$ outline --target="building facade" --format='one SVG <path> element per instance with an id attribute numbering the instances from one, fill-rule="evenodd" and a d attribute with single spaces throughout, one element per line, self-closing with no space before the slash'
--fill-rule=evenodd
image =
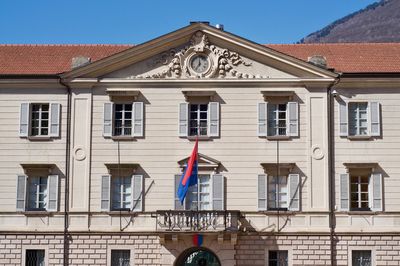
<path id="1" fill-rule="evenodd" d="M 186 27 L 137 46 L 68 46 L 44 47 L 4 46 L 0 48 L 0 57 L 13 57 L 0 68 L 0 265 L 283 265 L 400 265 L 400 139 L 399 44 L 378 45 L 259 45 L 204 23 L 194 23 Z M 198 185 L 191 187 L 182 205 L 175 192 L 197 137 L 199 141 Z"/>

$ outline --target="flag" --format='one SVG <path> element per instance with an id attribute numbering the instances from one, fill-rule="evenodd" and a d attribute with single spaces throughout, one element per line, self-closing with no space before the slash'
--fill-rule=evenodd
<path id="1" fill-rule="evenodd" d="M 197 184 L 198 172 L 198 139 L 196 139 L 196 142 L 192 152 L 187 163 L 186 167 L 180 180 L 179 185 L 177 192 L 177 195 L 182 205 L 186 196 L 189 186 L 192 186 Z"/>

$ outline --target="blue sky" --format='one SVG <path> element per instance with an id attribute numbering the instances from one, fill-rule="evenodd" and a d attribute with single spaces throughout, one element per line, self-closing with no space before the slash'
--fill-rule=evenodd
<path id="1" fill-rule="evenodd" d="M 185 0 L 147 0 L 142 1 L 130 0 L 0 0 L 0 43 L 7 44 L 95 44 L 99 43 L 112 44 L 138 44 L 154 38 L 187 25 L 192 21 L 209 21 L 213 25 L 219 23 L 225 25 L 225 30 L 259 43 L 293 43 L 305 36 L 350 13 L 359 10 L 377 0 L 249 0 L 245 1 L 231 0 L 203 0 L 199 1 Z"/>

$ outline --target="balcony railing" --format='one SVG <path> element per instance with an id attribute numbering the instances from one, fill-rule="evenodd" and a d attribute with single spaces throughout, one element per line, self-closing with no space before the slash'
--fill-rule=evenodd
<path id="1" fill-rule="evenodd" d="M 157 231 L 168 231 L 193 232 L 200 231 L 204 232 L 221 231 L 227 231 L 236 232 L 239 228 L 240 211 L 189 211 L 167 210 L 159 210 L 157 213 Z"/>

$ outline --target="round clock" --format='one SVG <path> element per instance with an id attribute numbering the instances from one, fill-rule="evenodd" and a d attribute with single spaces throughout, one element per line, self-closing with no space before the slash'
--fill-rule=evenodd
<path id="1" fill-rule="evenodd" d="M 190 67 L 197 73 L 203 73 L 207 71 L 210 65 L 208 57 L 204 55 L 196 55 L 192 57 L 190 61 Z"/>

